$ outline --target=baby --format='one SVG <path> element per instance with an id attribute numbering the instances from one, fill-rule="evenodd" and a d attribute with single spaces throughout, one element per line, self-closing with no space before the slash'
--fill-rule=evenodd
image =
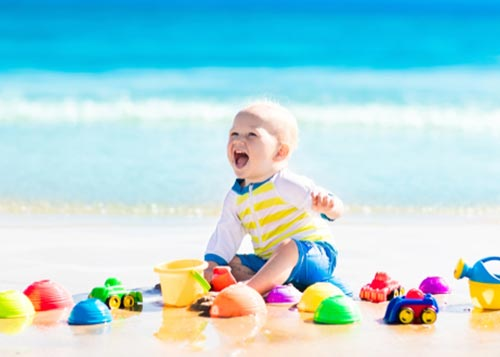
<path id="1" fill-rule="evenodd" d="M 301 291 L 313 283 L 329 281 L 338 286 L 347 294 L 352 294 L 332 275 L 336 265 L 337 251 L 330 243 L 331 233 L 325 222 L 337 219 L 343 213 L 343 204 L 340 199 L 306 178 L 290 172 L 287 168 L 290 157 L 297 145 L 298 131 L 296 120 L 290 112 L 280 105 L 268 102 L 257 102 L 237 113 L 229 133 L 227 155 L 237 179 L 225 199 L 220 219 L 206 249 L 205 258 L 209 265 L 205 272 L 206 280 L 211 281 L 213 268 L 219 265 L 229 265 L 236 280 L 243 281 L 263 295 L 277 285 L 291 283 Z M 236 254 L 245 235 L 250 235 L 255 254 Z"/>

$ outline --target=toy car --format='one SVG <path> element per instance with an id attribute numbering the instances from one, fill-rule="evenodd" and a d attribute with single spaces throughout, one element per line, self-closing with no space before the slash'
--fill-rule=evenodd
<path id="1" fill-rule="evenodd" d="M 141 291 L 130 291 L 124 288 L 121 281 L 115 278 L 109 278 L 105 281 L 104 286 L 93 288 L 88 297 L 91 298 L 96 298 L 106 304 L 110 309 L 114 309 L 122 307 L 128 309 L 135 306 L 143 301 L 143 297 Z"/>
<path id="2" fill-rule="evenodd" d="M 439 311 L 437 303 L 431 294 L 424 294 L 420 289 L 412 289 L 404 296 L 396 297 L 390 301 L 385 312 L 384 321 L 389 324 L 400 323 L 405 324 L 416 323 L 431 324 L 435 322 Z"/>
<path id="3" fill-rule="evenodd" d="M 363 286 L 360 291 L 359 297 L 363 300 L 371 301 L 376 303 L 390 300 L 397 296 L 404 295 L 404 288 L 396 281 L 391 279 L 387 273 L 383 272 L 377 272 L 372 282 Z"/>

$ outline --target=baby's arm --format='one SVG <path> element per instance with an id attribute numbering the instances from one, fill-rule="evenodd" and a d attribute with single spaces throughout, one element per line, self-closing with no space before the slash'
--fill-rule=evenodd
<path id="1" fill-rule="evenodd" d="M 337 197 L 328 193 L 321 191 L 311 192 L 312 208 L 315 211 L 323 214 L 327 216 L 328 218 L 333 220 L 339 218 L 342 214 L 344 209 L 343 202 Z"/>
<path id="2" fill-rule="evenodd" d="M 226 197 L 220 218 L 214 231 L 207 245 L 204 258 L 208 262 L 208 266 L 204 272 L 204 277 L 211 283 L 213 268 L 219 265 L 228 265 L 231 260 L 235 255 L 245 234 L 242 226 L 236 214 L 234 203 L 234 195 L 231 191 Z"/>

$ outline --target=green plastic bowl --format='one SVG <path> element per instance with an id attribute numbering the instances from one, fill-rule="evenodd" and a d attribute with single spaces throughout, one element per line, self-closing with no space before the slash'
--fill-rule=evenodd
<path id="1" fill-rule="evenodd" d="M 16 318 L 29 316 L 34 315 L 35 312 L 34 307 L 30 299 L 25 295 L 19 291 L 13 290 L 7 290 L 0 292 L 0 318 Z"/>
<path id="2" fill-rule="evenodd" d="M 344 295 L 338 295 L 327 298 L 321 302 L 314 314 L 314 322 L 321 324 L 348 324 L 361 320 L 360 312 L 358 307 L 352 299 Z"/>

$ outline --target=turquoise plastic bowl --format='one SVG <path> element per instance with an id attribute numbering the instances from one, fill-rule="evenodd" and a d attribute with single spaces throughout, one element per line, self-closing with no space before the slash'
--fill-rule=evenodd
<path id="1" fill-rule="evenodd" d="M 89 325 L 106 323 L 112 321 L 112 317 L 111 313 L 109 309 L 104 303 L 97 299 L 93 298 L 89 298 L 80 302 L 74 306 L 70 314 L 68 321 L 69 325 Z"/>

